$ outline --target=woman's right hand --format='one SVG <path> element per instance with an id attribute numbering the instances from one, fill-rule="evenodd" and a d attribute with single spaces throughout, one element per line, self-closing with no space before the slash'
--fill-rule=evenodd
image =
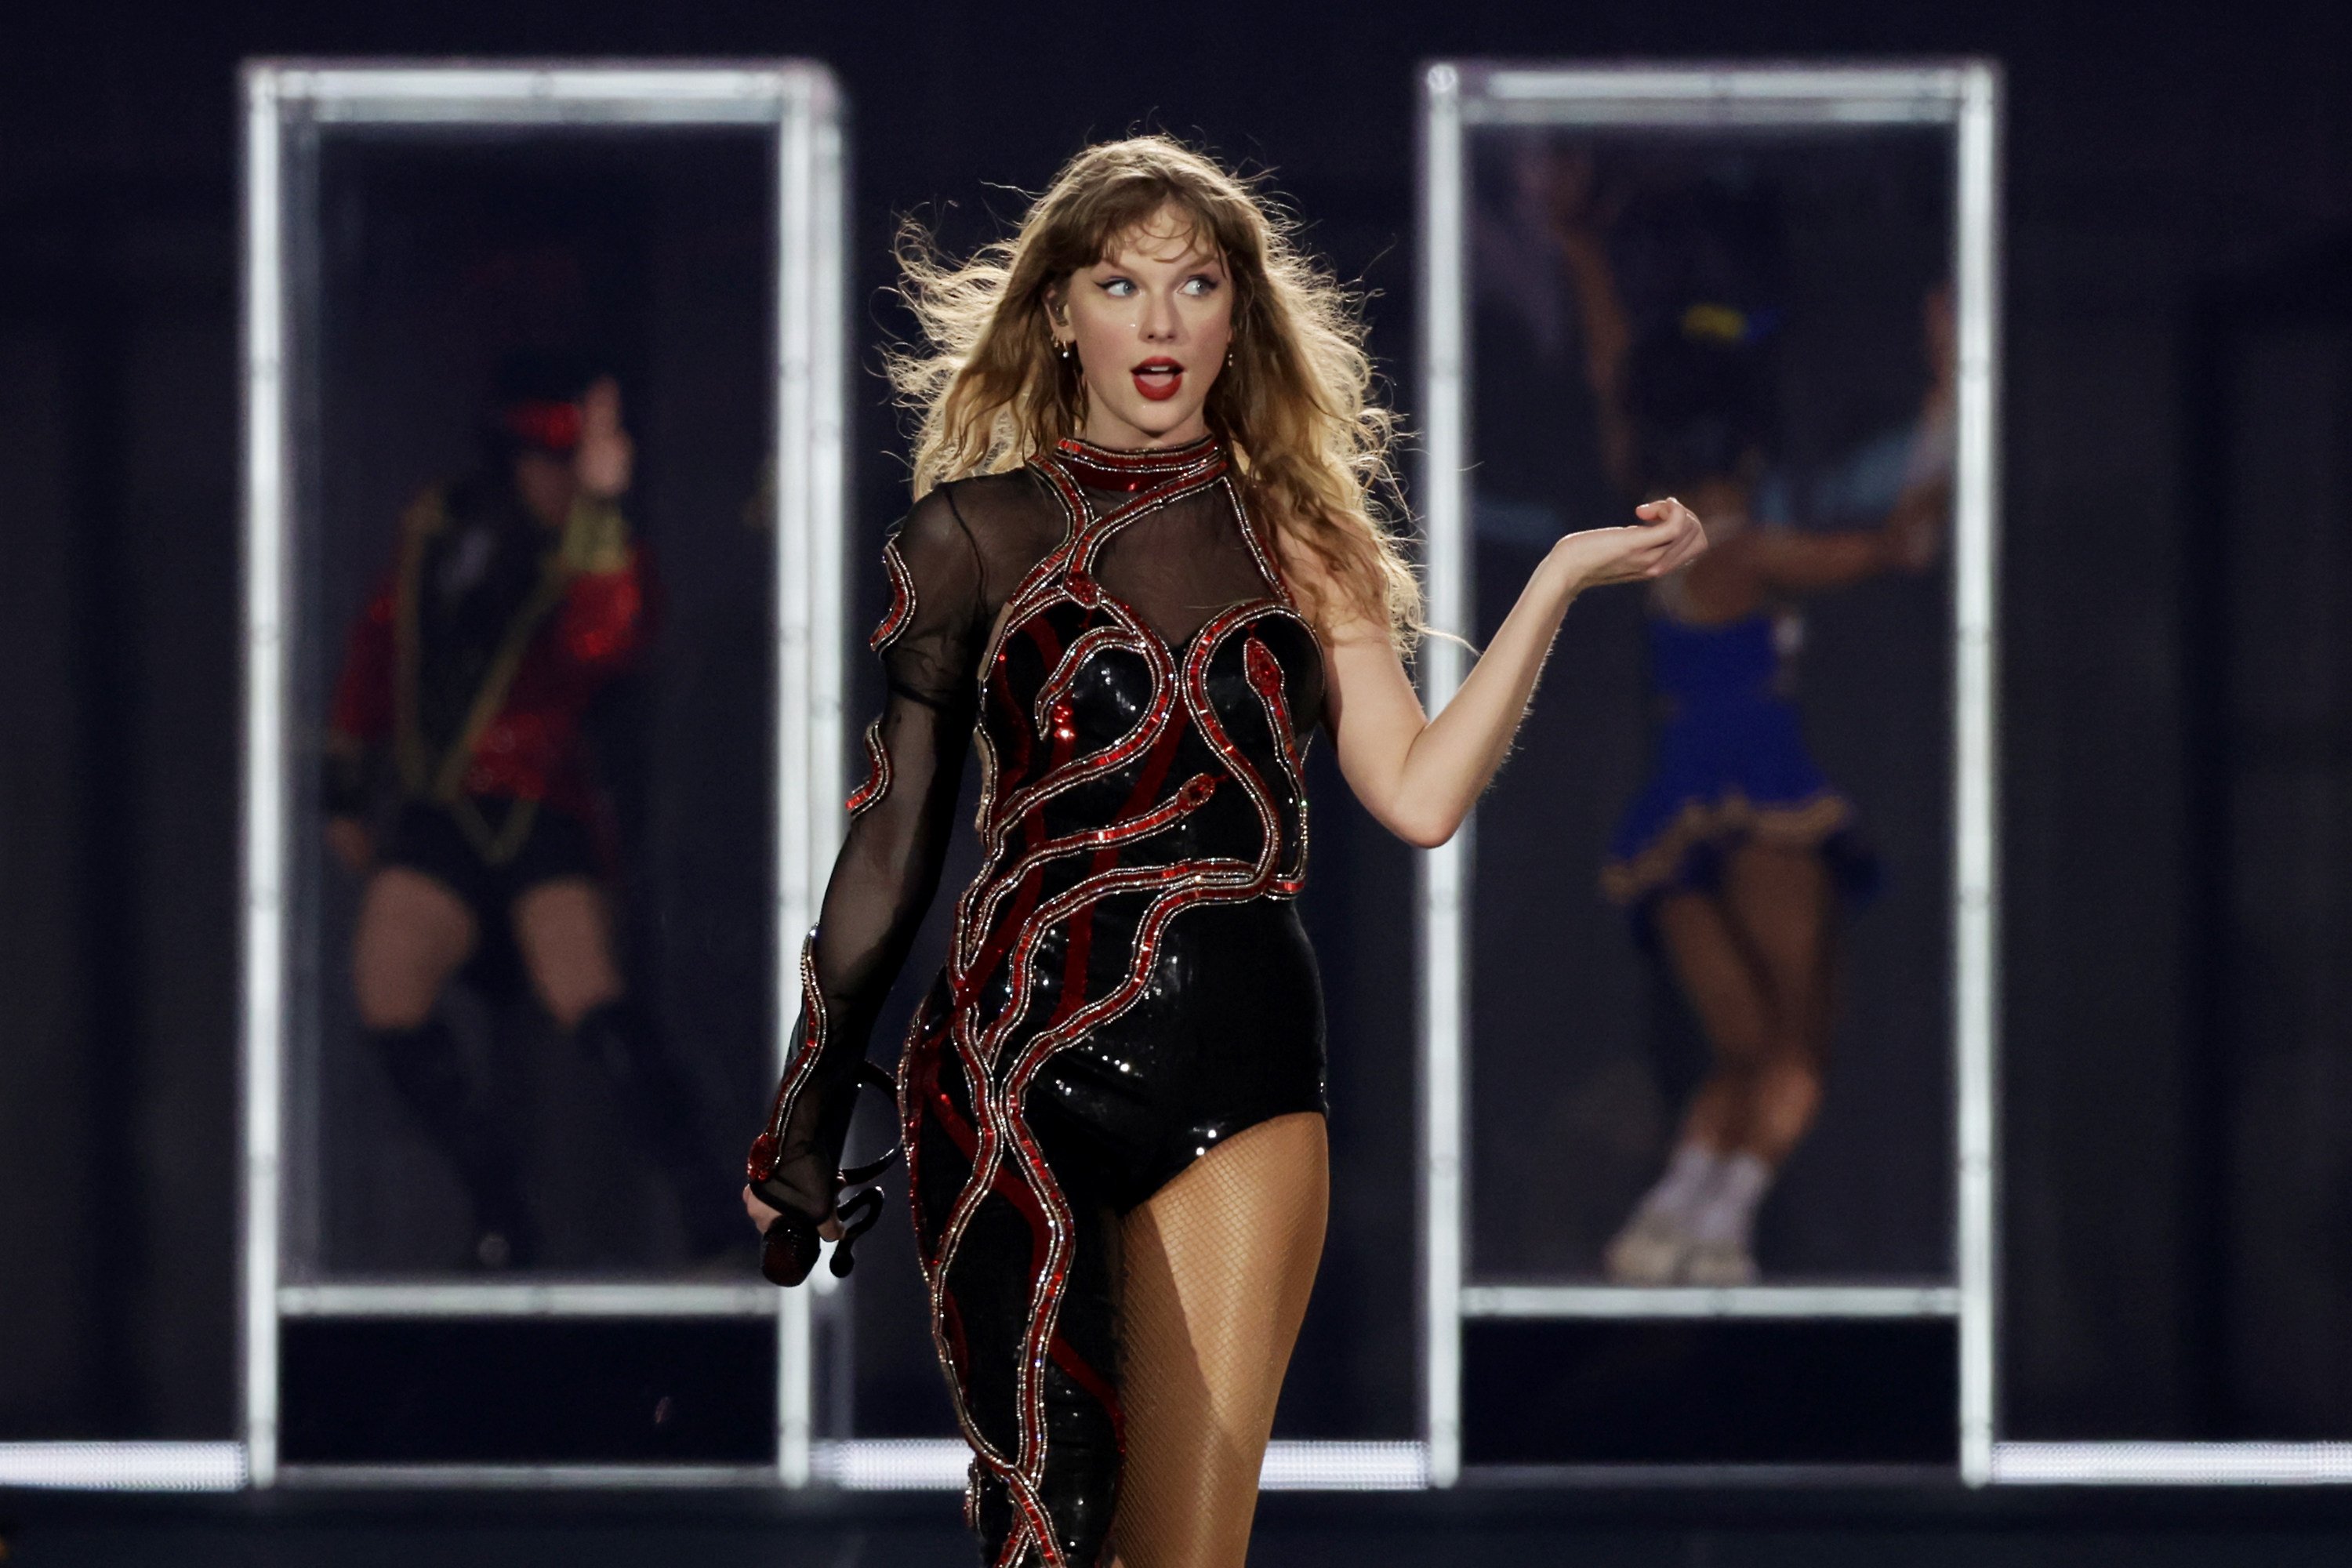
<path id="1" fill-rule="evenodd" d="M 331 852 L 354 875 L 363 874 L 373 861 L 373 837 L 362 820 L 355 816 L 338 816 L 329 818 L 326 829 L 327 842 Z"/>

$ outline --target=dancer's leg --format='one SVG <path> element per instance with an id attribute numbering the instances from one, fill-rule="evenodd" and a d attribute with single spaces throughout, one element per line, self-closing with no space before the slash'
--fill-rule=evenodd
<path id="1" fill-rule="evenodd" d="M 700 1096 L 689 1072 L 667 1048 L 649 1016 L 628 996 L 614 948 L 608 908 L 602 890 L 587 878 L 568 877 L 532 886 L 517 898 L 513 909 L 513 931 L 536 993 L 551 1015 L 608 1076 L 642 1145 L 677 1194 L 690 1250 L 698 1257 L 724 1251 L 740 1244 L 740 1224 L 736 1199 L 740 1173 L 716 1155 L 706 1133 Z"/>
<path id="2" fill-rule="evenodd" d="M 1717 915 L 1723 928 L 1718 947 L 1742 957 L 1757 1005 L 1730 1011 L 1733 1031 L 1711 1024 L 1719 1047 L 1737 1040 L 1742 1067 L 1710 1085 L 1721 1098 L 1696 1108 L 1693 1120 L 1712 1139 L 1718 1156 L 1698 1197 L 1674 1226 L 1684 1244 L 1677 1276 L 1692 1283 L 1737 1286 L 1757 1277 L 1752 1241 L 1756 1213 L 1779 1167 L 1811 1124 L 1819 1105 L 1821 1053 L 1827 1029 L 1826 945 L 1830 932 L 1828 884 L 1822 862 L 1811 853 L 1749 844 L 1728 856 Z M 1686 966 L 1686 983 L 1698 1001 L 1706 990 L 1703 963 Z M 1700 953 L 1700 944 L 1687 942 L 1680 951 L 1686 959 Z M 1719 996 L 1712 1006 L 1719 1021 L 1727 1016 Z"/>
<path id="3" fill-rule="evenodd" d="M 513 908 L 513 931 L 538 997 L 559 1026 L 569 1032 L 594 1008 L 620 998 L 625 987 L 614 952 L 610 915 L 602 890 L 587 877 L 566 877 L 530 887 L 516 899 Z"/>
<path id="4" fill-rule="evenodd" d="M 462 898 L 437 879 L 405 866 L 390 866 L 374 872 L 363 893 L 354 933 L 353 971 L 355 999 L 362 1025 L 372 1030 L 404 1030 L 420 1026 L 432 1014 L 444 986 L 471 953 L 479 935 L 476 917 Z"/>
<path id="5" fill-rule="evenodd" d="M 1122 1222 L 1121 1400 L 1125 1414 L 1126 1450 L 1114 1535 L 1119 1568 L 1242 1568 L 1245 1559 L 1261 1467 L 1283 1379 L 1307 1302 L 1323 1244 L 1328 1196 L 1328 1145 L 1322 1116 L 1298 1112 L 1253 1126 L 1192 1164 Z"/>
<path id="6" fill-rule="evenodd" d="M 392 865 L 375 873 L 363 896 L 354 939 L 353 970 L 356 1006 L 369 1042 L 419 1125 L 454 1166 L 474 1212 L 476 1260 L 492 1268 L 529 1262 L 534 1248 L 511 1143 L 469 1084 L 458 1041 L 435 1010 L 442 989 L 472 952 L 480 933 L 475 915 L 461 898 L 438 879 L 411 868 Z"/>
<path id="7" fill-rule="evenodd" d="M 1714 1064 L 1685 1117 L 1682 1141 L 1724 1153 L 1741 1146 L 1748 1134 L 1748 1086 L 1774 1033 L 1773 1000 L 1759 964 L 1721 900 L 1707 894 L 1683 891 L 1660 900 L 1654 919 L 1675 979 L 1697 1017 L 1709 1046 Z"/>
<path id="8" fill-rule="evenodd" d="M 1833 899 L 1826 868 L 1817 853 L 1751 843 L 1732 853 L 1726 865 L 1724 905 L 1743 948 L 1754 955 L 1772 1001 L 1749 1091 L 1741 1145 L 1769 1167 L 1778 1168 L 1809 1131 L 1818 1112 L 1829 1028 Z"/>
<path id="9" fill-rule="evenodd" d="M 1603 1265 L 1611 1279 L 1632 1285 L 1661 1285 L 1688 1279 L 1700 1241 L 1700 1219 L 1731 1173 L 1736 1182 L 1753 1184 L 1748 1173 L 1730 1173 L 1727 1169 L 1743 1135 L 1756 1066 L 1771 1033 L 1771 1003 L 1758 967 L 1717 897 L 1687 890 L 1663 898 L 1653 916 L 1675 977 L 1699 1020 L 1709 1044 L 1712 1066 L 1685 1115 L 1678 1142 L 1665 1170 L 1603 1252 Z M 1744 1251 L 1726 1264 L 1732 1276 L 1748 1270 Z"/>

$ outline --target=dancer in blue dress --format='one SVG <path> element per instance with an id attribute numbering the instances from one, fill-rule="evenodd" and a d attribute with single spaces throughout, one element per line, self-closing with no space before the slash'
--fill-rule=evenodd
<path id="1" fill-rule="evenodd" d="M 1554 235 L 1580 307 L 1604 451 L 1618 484 L 1646 498 L 1673 492 L 1707 519 L 1714 549 L 1653 589 L 1650 652 L 1658 704 L 1652 772 L 1617 826 L 1601 882 L 1665 962 L 1709 1040 L 1712 1068 L 1686 1110 L 1668 1167 L 1605 1251 L 1606 1271 L 1620 1283 L 1733 1285 L 1754 1280 L 1753 1216 L 1775 1173 L 1811 1127 L 1820 1103 L 1837 963 L 1839 913 L 1868 890 L 1875 868 L 1857 830 L 1857 811 L 1810 756 L 1793 695 L 1792 653 L 1802 634 L 1795 605 L 1805 595 L 1889 573 L 1924 571 L 1938 552 L 1948 493 L 1952 354 L 1948 297 L 1931 292 L 1924 310 L 1931 381 L 1902 467 L 1875 526 L 1814 531 L 1766 521 L 1776 395 L 1768 313 L 1719 298 L 1686 296 L 1638 332 L 1619 294 L 1605 224 L 1595 220 L 1590 165 L 1563 160 Z"/>

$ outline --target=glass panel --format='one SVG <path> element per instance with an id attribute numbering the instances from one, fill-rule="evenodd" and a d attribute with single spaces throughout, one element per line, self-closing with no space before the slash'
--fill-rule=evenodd
<path id="1" fill-rule="evenodd" d="M 1943 550 L 1948 500 L 1951 140 L 1943 129 L 1815 132 L 1638 132 L 1516 126 L 1469 133 L 1470 417 L 1477 636 L 1490 636 L 1560 532 L 1626 522 L 1643 496 L 1675 492 L 1704 516 L 1717 544 L 1707 565 L 1656 587 L 1597 592 L 1574 605 L 1515 756 L 1480 809 L 1473 854 L 1470 1273 L 1477 1280 L 1737 1283 L 1751 1255 L 1765 1283 L 1946 1279 L 1952 1254 L 1949 954 L 1950 593 Z M 1743 1252 L 1740 1191 L 1720 1159 L 1669 1191 L 1654 1188 L 1682 1142 L 1779 1164 Z M 1672 1220 L 1603 1260 L 1653 1190 Z"/>
<path id="2" fill-rule="evenodd" d="M 736 1204 L 744 1108 L 761 1102 L 772 1074 L 772 551 L 766 495 L 774 252 L 772 140 L 754 132 L 397 132 L 328 126 L 300 139 L 289 170 L 299 541 L 291 698 L 313 743 L 298 747 L 288 1277 L 667 1271 L 725 1254 L 749 1277 L 749 1241 Z M 346 847 L 373 855 L 356 873 L 320 831 L 340 810 Z M 624 439 L 602 438 L 608 397 Z"/>

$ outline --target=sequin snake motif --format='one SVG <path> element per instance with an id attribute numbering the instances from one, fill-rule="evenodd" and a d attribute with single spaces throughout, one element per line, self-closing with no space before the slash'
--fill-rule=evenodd
<path id="1" fill-rule="evenodd" d="M 1072 1568 L 1042 1491 L 1050 1444 L 1045 1392 L 1048 1365 L 1116 1410 L 1113 1368 L 1091 1365 L 1059 1324 L 1071 1278 L 1076 1215 L 1029 1120 L 1028 1097 L 1059 1054 L 1123 1016 L 1146 996 L 1171 923 L 1187 909 L 1296 895 L 1303 882 L 1307 841 L 1302 756 L 1279 647 L 1310 658 L 1315 643 L 1214 445 L 1170 453 L 1109 454 L 1069 444 L 1032 466 L 1067 513 L 1068 532 L 1013 592 L 980 665 L 981 871 L 959 900 L 943 976 L 910 1029 L 898 1083 L 933 1334 L 975 1462 L 974 1482 L 993 1481 L 1014 1510 L 997 1564 Z M 1155 510 L 1221 488 L 1266 586 L 1265 595 L 1221 609 L 1180 646 L 1172 646 L 1094 574 L 1106 544 Z M 985 1205 L 992 1247 L 1001 1247 L 1008 1210 L 1026 1224 L 1025 1320 L 1013 1365 L 976 1367 L 959 1289 Z M 926 1130 L 951 1142 L 961 1185 L 928 1213 L 920 1159 Z M 1126 491 L 1122 502 L 1097 513 L 1088 490 Z M 974 1377 L 989 1381 L 991 1415 L 974 1409 Z M 1125 708 L 1101 695 L 1112 688 L 1142 696 Z"/>

